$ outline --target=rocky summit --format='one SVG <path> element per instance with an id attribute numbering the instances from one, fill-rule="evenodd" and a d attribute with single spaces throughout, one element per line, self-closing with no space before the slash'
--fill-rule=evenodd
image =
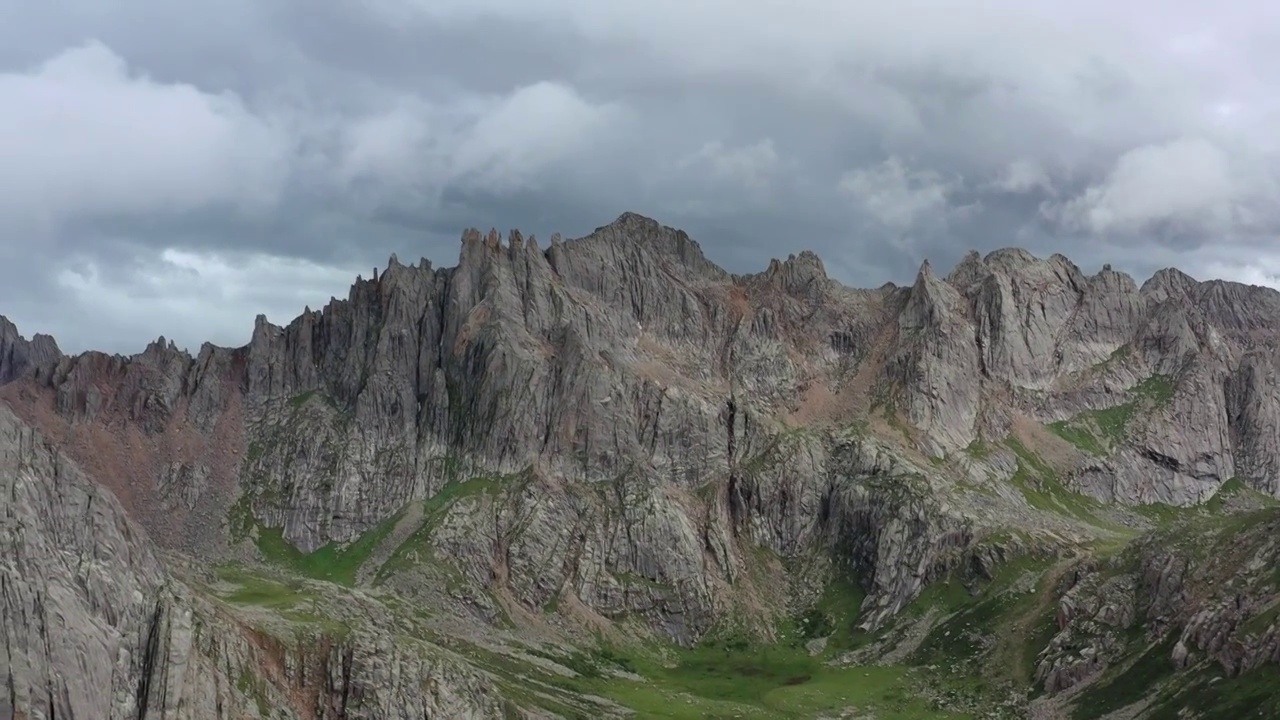
<path id="1" fill-rule="evenodd" d="M 465 231 L 456 268 L 390 261 L 339 299 L 279 326 L 259 316 L 247 346 L 186 351 L 161 338 L 135 356 L 64 355 L 47 335 L 28 340 L 0 317 L 0 719 L 51 720 L 258 718 L 880 718 L 1280 718 L 1280 408 L 1280 292 L 1162 270 L 1143 284 L 1107 266 L 1090 275 L 1061 255 L 1041 259 L 1017 248 L 970 254 L 946 275 L 925 262 L 911 286 L 853 290 L 829 278 L 819 257 L 803 251 L 751 275 L 733 275 L 712 262 L 686 233 L 630 213 L 578 240 Z"/>

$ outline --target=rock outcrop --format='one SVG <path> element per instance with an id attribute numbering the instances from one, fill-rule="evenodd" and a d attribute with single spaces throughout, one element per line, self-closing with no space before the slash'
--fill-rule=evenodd
<path id="1" fill-rule="evenodd" d="M 1206 667 L 1227 678 L 1235 678 L 1280 661 L 1280 628 L 1276 621 L 1280 600 L 1280 587 L 1274 573 L 1280 548 L 1275 535 L 1280 526 L 1280 512 L 1273 507 L 1226 517 L 1201 515 L 1189 517 L 1169 530 L 1140 541 L 1119 556 L 1103 562 L 1086 562 L 1063 578 L 1055 621 L 1057 633 L 1036 659 L 1036 679 L 1051 694 L 1082 686 L 1134 683 L 1120 672 L 1139 664 L 1149 691 L 1193 666 Z M 1141 697 L 1143 688 L 1128 688 L 1132 702 Z M 1192 676 L 1183 682 L 1204 682 L 1205 676 Z"/>

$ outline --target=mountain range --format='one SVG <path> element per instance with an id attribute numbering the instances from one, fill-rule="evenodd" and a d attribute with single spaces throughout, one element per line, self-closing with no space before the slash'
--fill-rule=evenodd
<path id="1" fill-rule="evenodd" d="M 27 338 L 0 316 L 0 671 L 0 719 L 269 718 L 1223 718 L 1280 716 L 1274 673 L 1280 658 L 1280 292 L 1163 269 L 1142 284 L 1108 266 L 1089 275 L 1061 254 L 1042 259 L 1017 248 L 969 254 L 944 276 L 925 261 L 910 287 L 849 288 L 828 277 L 818 256 L 803 251 L 746 276 L 724 271 L 684 232 L 630 212 L 579 240 L 465 231 L 456 268 L 390 260 L 348 293 L 279 327 L 260 315 L 247 346 L 184 351 L 161 337 L 138 355 L 63 354 L 50 336 Z"/>

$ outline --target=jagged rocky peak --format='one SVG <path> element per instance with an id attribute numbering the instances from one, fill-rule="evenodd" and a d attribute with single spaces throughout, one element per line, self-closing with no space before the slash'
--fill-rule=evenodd
<path id="1" fill-rule="evenodd" d="M 1041 258 L 1022 248 L 1010 247 L 992 251 L 983 256 L 976 250 L 969 250 L 947 276 L 946 281 L 966 295 L 970 295 L 981 285 L 995 274 L 1007 278 L 1009 284 L 1027 284 L 1042 286 L 1048 283 L 1068 285 L 1074 288 L 1084 282 L 1084 275 L 1075 264 L 1066 257 L 1056 253 L 1047 258 Z"/>
<path id="2" fill-rule="evenodd" d="M 1271 288 L 1219 280 L 1200 282 L 1195 293 L 1199 305 L 1214 325 L 1233 333 L 1262 334 L 1275 334 L 1277 330 L 1277 320 L 1280 316 L 1280 294 Z"/>
<path id="3" fill-rule="evenodd" d="M 889 367 L 889 379 L 903 391 L 904 413 L 909 423 L 920 431 L 918 446 L 933 457 L 967 447 L 974 440 L 979 401 L 979 383 L 980 369 L 973 326 L 968 320 L 967 303 L 955 288 L 937 276 L 927 258 L 922 264 L 898 319 L 899 341 L 895 358 Z"/>
<path id="4" fill-rule="evenodd" d="M 1088 285 L 1098 291 L 1109 291 L 1122 293 L 1126 295 L 1136 295 L 1139 291 L 1139 287 L 1135 279 L 1127 273 L 1115 270 L 1111 264 L 1104 264 L 1095 274 L 1087 278 Z"/>
<path id="5" fill-rule="evenodd" d="M 49 335 L 37 333 L 29 340 L 22 336 L 14 323 L 4 316 L 0 314 L 0 384 L 6 383 L 20 376 L 30 368 L 54 364 L 61 359 L 63 355 L 55 339 Z"/>
<path id="6" fill-rule="evenodd" d="M 1253 340 L 1280 335 L 1280 294 L 1272 288 L 1223 280 L 1198 281 L 1177 268 L 1166 268 L 1158 271 L 1140 287 L 1141 296 L 1152 305 L 1171 303 L 1183 311 L 1196 313 L 1214 327 L 1234 335 L 1247 336 Z"/>
<path id="7" fill-rule="evenodd" d="M 1021 248 L 1003 248 L 982 256 L 975 251 L 968 252 L 946 279 L 967 299 L 983 354 L 985 372 L 1018 386 L 1043 390 L 1062 372 L 1084 369 L 1102 361 L 1132 336 L 1147 306 L 1131 276 L 1107 268 L 1090 277 L 1066 256 L 1057 253 L 1043 259 Z"/>
<path id="8" fill-rule="evenodd" d="M 1078 291 L 1079 286 L 1083 284 L 1085 276 L 1075 264 L 1065 256 L 1056 253 L 1047 258 L 1041 258 L 1022 248 L 1003 248 L 988 253 L 982 263 L 990 272 L 1000 274 L 1008 278 L 1011 283 L 1043 287 L 1047 285 L 1061 285 L 1072 291 Z"/>
<path id="9" fill-rule="evenodd" d="M 7 317 L 0 315 L 0 342 L 9 342 L 22 338 L 15 324 L 10 321 Z"/>
<path id="10" fill-rule="evenodd" d="M 265 314 L 257 314 L 255 318 L 254 328 L 248 347 L 259 352 L 266 350 L 278 338 L 284 335 L 284 328 L 271 323 Z M 308 307 L 307 311 L 297 318 L 293 323 L 305 322 L 314 314 Z"/>
<path id="11" fill-rule="evenodd" d="M 937 280 L 937 276 L 933 268 L 930 260 L 926 258 L 922 262 L 916 277 L 915 286 L 922 286 L 928 282 Z"/>
<path id="12" fill-rule="evenodd" d="M 937 276 L 930 261 L 925 259 L 918 272 L 907 303 L 899 319 L 900 327 L 907 330 L 919 330 L 939 327 L 958 316 L 963 310 L 963 301 L 956 289 Z"/>
<path id="13" fill-rule="evenodd" d="M 1171 298 L 1179 298 L 1188 295 L 1199 284 L 1194 278 L 1177 268 L 1165 268 L 1158 271 L 1141 286 L 1141 293 L 1152 302 L 1162 302 Z"/>
<path id="14" fill-rule="evenodd" d="M 469 228 L 462 235 L 458 268 L 464 272 L 480 270 L 494 260 L 503 258 L 515 262 L 523 258 L 540 258 L 543 254 L 534 236 L 530 235 L 527 239 L 519 229 L 509 229 L 505 245 L 497 229 L 491 229 L 486 235 L 477 229 Z M 552 237 L 552 246 L 560 245 L 559 235 Z M 430 270 L 430 265 L 424 260 L 423 269 Z"/>
<path id="15" fill-rule="evenodd" d="M 784 261 L 773 258 L 764 274 L 769 281 L 778 285 L 790 294 L 811 297 L 825 291 L 830 283 L 824 264 L 817 254 L 807 249 L 798 254 L 792 254 Z"/>
<path id="16" fill-rule="evenodd" d="M 522 257 L 542 257 L 542 251 L 535 236 L 531 234 L 526 238 L 519 229 L 510 229 L 507 244 L 510 258 L 514 261 Z"/>
<path id="17" fill-rule="evenodd" d="M 269 338 L 274 335 L 282 331 L 280 327 L 271 323 L 265 314 L 259 314 L 255 316 L 254 337 L 261 335 L 265 338 Z"/>
<path id="18" fill-rule="evenodd" d="M 686 231 L 663 225 L 654 219 L 632 212 L 624 212 L 612 223 L 598 228 L 582 240 L 611 243 L 633 243 L 645 248 L 656 256 L 672 262 L 675 266 L 692 275 L 715 280 L 729 280 L 729 273 L 708 259 L 697 241 L 693 240 Z"/>
<path id="19" fill-rule="evenodd" d="M 460 265 L 466 265 L 468 258 L 483 257 L 485 251 L 495 251 L 501 248 L 500 236 L 496 229 L 492 229 L 486 234 L 477 228 L 468 228 L 461 234 Z"/>
<path id="20" fill-rule="evenodd" d="M 961 289 L 966 288 L 979 282 L 990 273 L 980 253 L 975 250 L 969 250 L 946 278 L 947 282 Z"/>
<path id="21" fill-rule="evenodd" d="M 1044 261 L 1025 249 L 1016 247 L 1007 247 L 990 251 L 983 259 L 983 264 L 992 269 L 1000 269 L 1012 273 L 1028 268 Z"/>
<path id="22" fill-rule="evenodd" d="M 178 346 L 171 340 L 167 339 L 162 334 L 159 337 L 148 344 L 144 350 L 143 356 L 159 357 L 180 352 Z"/>
<path id="23" fill-rule="evenodd" d="M 496 228 L 492 228 L 486 233 L 476 228 L 468 228 L 462 233 L 461 240 L 460 263 L 465 264 L 469 258 L 476 258 L 483 257 L 487 254 L 494 255 L 504 249 L 512 249 L 523 244 L 523 235 L 517 230 L 510 230 L 507 246 L 504 248 L 501 235 Z"/>

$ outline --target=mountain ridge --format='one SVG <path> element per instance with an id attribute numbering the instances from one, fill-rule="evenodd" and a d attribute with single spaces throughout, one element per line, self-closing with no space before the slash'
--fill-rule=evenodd
<path id="1" fill-rule="evenodd" d="M 214 369 L 252 394 L 321 391 L 349 410 L 364 390 L 385 312 L 411 313 L 407 305 L 430 301 L 422 292 L 444 293 L 441 301 L 473 307 L 469 315 L 439 322 L 417 343 L 424 348 L 437 336 L 465 344 L 483 319 L 501 304 L 507 321 L 489 326 L 522 351 L 554 352 L 559 341 L 543 317 L 549 303 L 573 302 L 611 332 L 603 353 L 628 345 L 635 360 L 639 341 L 654 337 L 659 358 L 639 357 L 641 366 L 658 367 L 680 353 L 679 344 L 720 337 L 720 346 L 701 367 L 676 374 L 722 385 L 731 379 L 770 395 L 739 376 L 733 345 L 744 331 L 820 354 L 844 347 L 843 363 L 863 363 L 876 335 L 897 344 L 898 357 L 881 357 L 880 381 L 904 393 L 906 421 L 924 435 L 913 441 L 929 456 L 956 452 L 981 438 L 984 423 L 1007 427 L 1010 419 L 983 407 L 984 378 L 1018 394 L 1060 390 L 1071 374 L 1097 367 L 1132 341 L 1148 343 L 1149 368 L 1165 378 L 1183 373 L 1190 354 L 1220 351 L 1224 332 L 1240 347 L 1235 354 L 1275 339 L 1253 337 L 1269 330 L 1266 312 L 1249 312 L 1250 305 L 1280 314 L 1280 292 L 1221 281 L 1198 282 L 1174 268 L 1157 272 L 1139 288 L 1133 278 L 1105 267 L 1089 276 L 1060 254 L 1042 260 L 1016 247 L 966 255 L 944 279 L 925 260 L 912 286 L 852 290 L 827 277 L 820 258 L 808 251 L 772 262 L 763 272 L 735 276 L 709 261 L 689 235 L 629 211 L 583 238 L 565 241 L 555 234 L 545 251 L 513 230 L 504 245 L 497 232 L 464 231 L 458 266 L 404 265 L 394 258 L 370 279 L 357 278 L 345 300 L 333 299 L 319 312 L 308 309 L 284 327 L 258 316 L 250 343 L 231 349 L 205 343 L 194 357 L 161 338 L 133 357 L 92 352 L 64 357 L 47 335 L 27 343 L 6 320 L 0 346 L 7 381 L 33 373 L 34 384 L 85 384 L 90 378 L 76 378 L 82 366 L 127 373 L 128 365 L 164 366 L 167 405 L 199 390 L 200 374 Z M 420 405 L 442 390 L 422 370 L 423 362 L 442 368 L 445 350 L 411 359 L 404 348 L 394 365 L 420 377 L 407 379 L 413 391 L 400 390 L 397 413 Z M 1068 402 L 1067 415 L 1106 409 L 1092 406 L 1128 389 L 1129 378 L 1102 378 L 1102 396 Z M 1206 499 L 1206 489 L 1175 488 L 1167 493 L 1139 494 L 1137 501 L 1191 502 Z M 938 333 L 946 348 L 912 348 L 903 335 Z M 948 376 L 928 380 L 934 351 L 947 352 Z M 269 347 L 293 343 L 288 369 L 271 360 Z M 97 387 L 86 387 L 58 400 L 92 405 Z M 781 399 L 802 407 L 811 399 L 793 388 L 787 399 L 773 392 L 771 413 Z M 615 279 L 598 268 L 641 268 L 641 276 Z M 1039 320 L 1015 316 L 1028 300 L 1038 304 Z M 1256 375 L 1253 358 L 1243 357 L 1241 383 Z M 805 325 L 826 327 L 826 337 L 795 335 Z M 840 395 L 828 368 L 814 370 L 811 356 L 807 374 L 827 372 L 829 389 Z M 1258 478 L 1270 493 L 1280 487 L 1273 478 Z M 343 317 L 359 306 L 369 308 L 364 317 Z M 891 316 L 897 317 L 897 341 L 882 337 L 893 330 Z M 1049 409 L 1047 420 L 1062 422 L 1064 412 Z M 1107 496 L 1106 487 L 1088 486 L 1090 494 Z M 1220 461 L 1220 481 L 1234 477 Z M 668 308 L 669 290 L 682 307 Z M 1047 409 L 1021 407 L 1019 412 L 1044 413 Z M 330 325 L 347 338 L 329 337 Z M 716 329 L 686 330 L 710 322 Z M 335 358 L 356 351 L 365 357 Z M 1125 501 L 1121 492 L 1105 499 Z M 921 379 L 934 385 L 921 391 Z M 743 331 L 744 318 L 755 326 Z"/>
<path id="2" fill-rule="evenodd" d="M 1163 270 L 1142 284 L 1108 266 L 1088 276 L 1061 254 L 1042 259 L 1018 248 L 968 254 L 943 278 L 925 261 L 911 286 L 853 290 L 830 279 L 817 255 L 802 251 L 750 275 L 732 275 L 710 261 L 689 235 L 630 212 L 582 239 L 549 241 L 467 229 L 456 268 L 390 262 L 347 294 L 280 327 L 259 316 L 249 344 L 230 349 L 205 343 L 194 356 L 162 338 L 137 355 L 61 354 L 50 341 L 27 342 L 0 322 L 0 357 L 10 377 L 0 387 L 9 454 L 1 477 L 25 494 L 47 492 L 23 467 L 77 468 L 71 482 L 107 489 L 129 531 L 115 541 L 137 550 L 148 601 L 132 606 L 118 641 L 195 643 L 194 664 L 211 643 L 151 621 L 148 612 L 215 613 L 243 673 L 282 703 L 290 691 L 327 705 L 316 717 L 388 717 L 397 705 L 489 717 L 497 694 L 531 717 L 557 703 L 612 714 L 579 693 L 543 701 L 513 699 L 512 679 L 490 667 L 450 701 L 388 679 L 373 659 L 404 622 L 419 637 L 540 634 L 589 645 L 591 632 L 695 647 L 729 628 L 778 641 L 797 612 L 845 628 L 812 638 L 837 647 L 870 636 L 891 656 L 912 610 L 950 583 L 1004 593 L 1010 567 L 1035 567 L 1043 584 L 1072 568 L 1079 588 L 1042 591 L 1064 613 L 1025 671 L 1013 673 L 1057 697 L 1096 681 L 1135 651 L 1090 593 L 1119 576 L 1165 604 L 1166 585 L 1142 585 L 1110 553 L 1173 517 L 1216 523 L 1223 506 L 1266 511 L 1280 492 L 1280 293 Z M 261 640 L 275 622 L 298 631 L 298 611 L 245 602 L 243 592 L 307 576 L 306 594 L 327 620 L 303 623 L 321 644 L 284 651 Z M 47 678 L 66 663 L 26 655 L 20 679 L 32 698 L 56 689 L 58 717 L 124 712 Z M 322 663 L 329 681 L 263 674 L 273 652 L 305 665 L 331 650 L 367 658 L 355 676 L 334 656 Z M 9 521 L 18 536 L 65 525 L 47 500 L 33 501 Z M 44 580 L 78 601 L 68 614 L 96 616 L 102 595 L 52 571 Z M 186 666 L 149 662 L 120 673 L 122 681 L 166 684 Z M 1176 667 L 1185 668 L 1206 623 L 1176 614 L 1156 627 L 1188 628 Z M 1253 643 L 1222 661 L 1236 668 L 1259 665 L 1269 645 Z M 252 707 L 253 692 L 205 689 L 232 707 Z M 369 614 L 350 635 L 335 634 L 331 622 L 353 618 L 346 602 Z M 365 699 L 335 701 L 328 689 L 361 682 Z M 430 623 L 401 615 L 397 602 L 433 609 Z M 1250 584 L 1250 595 L 1264 612 L 1273 592 Z M 429 664 L 439 646 L 397 661 Z M 25 613 L 20 603 L 0 606 L 7 621 Z M 41 625 L 26 646 L 52 642 Z M 1154 576 L 1175 573 L 1167 557 Z"/>
<path id="3" fill-rule="evenodd" d="M 818 268 L 815 277 L 835 284 L 845 290 L 856 292 L 874 292 L 904 287 L 890 280 L 875 288 L 846 285 L 826 275 L 825 266 L 820 256 L 812 250 L 799 250 L 785 258 L 771 257 L 764 269 L 755 272 L 731 273 L 706 256 L 700 245 L 683 231 L 662 224 L 657 220 L 632 211 L 625 211 L 611 223 L 597 227 L 587 237 L 565 240 L 557 233 L 553 233 L 551 243 L 575 242 L 611 229 L 625 229 L 629 224 L 654 225 L 672 233 L 684 236 L 695 254 L 696 259 L 714 268 L 713 272 L 738 280 L 762 279 L 800 263 Z M 1266 292 L 1280 292 L 1270 287 L 1219 278 L 1198 280 L 1179 268 L 1171 266 L 1157 270 L 1139 285 L 1144 288 L 1151 283 L 1169 283 L 1183 287 L 1218 284 Z M 505 247 L 498 229 L 490 229 L 487 233 L 476 228 L 469 228 L 462 233 L 464 245 L 467 237 L 476 236 L 486 244 L 497 243 L 496 248 L 509 248 L 514 240 L 517 250 L 530 243 L 533 251 L 549 252 L 550 244 L 544 251 L 538 247 L 536 237 L 531 235 L 526 239 L 522 231 L 515 229 L 508 231 Z M 975 249 L 968 250 L 945 277 L 950 282 L 967 263 L 990 263 L 993 258 L 1008 253 L 1023 254 L 1040 260 L 1022 247 L 1009 246 L 988 251 L 985 255 Z M 52 335 L 37 332 L 29 341 L 22 337 L 17 326 L 1 314 L 0 334 L 6 342 L 16 345 L 19 340 L 29 344 L 38 342 L 58 344 Z M 413 268 L 428 265 L 443 270 L 455 270 L 458 266 L 437 266 L 430 260 L 423 258 L 418 262 L 407 266 Z M 1111 263 L 1104 263 L 1097 272 L 1114 272 L 1137 283 L 1137 277 L 1122 271 L 1113 271 Z M 390 267 L 404 265 L 393 251 L 381 272 Z M 1067 255 L 1055 252 L 1044 260 L 1058 260 L 1074 265 Z M 221 345 L 205 341 L 201 343 L 228 350 L 248 345 Z M 90 348 L 72 355 L 104 352 L 98 349 Z M 313 311 L 308 304 L 294 320 Z M 131 357 L 129 353 L 115 352 L 103 354 Z M 933 262 L 926 257 L 921 263 L 932 268 Z M 266 316 L 261 314 L 262 321 L 277 325 Z M 326 306 L 341 299 L 332 295 Z M 1177 276 L 1177 281 L 1163 280 L 1164 276 Z M 187 354 L 196 354 L 188 347 L 180 347 Z M 362 274 L 356 274 L 356 283 L 364 281 Z M 162 335 L 157 338 L 163 344 L 169 341 Z M 376 266 L 372 271 L 375 279 L 380 271 Z"/>

